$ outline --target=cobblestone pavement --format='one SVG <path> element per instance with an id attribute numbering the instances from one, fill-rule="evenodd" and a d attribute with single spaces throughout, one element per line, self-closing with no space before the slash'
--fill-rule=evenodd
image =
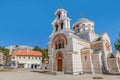
<path id="1" fill-rule="evenodd" d="M 94 75 L 90 74 L 78 75 L 67 75 L 69 74 L 65 75 L 61 74 L 57 75 L 52 75 L 44 73 L 32 72 L 28 70 L 19 70 L 17 71 L 16 69 L 15 71 L 7 72 L 0 72 L 0 80 L 120 80 L 120 75 L 104 75 L 98 74 L 100 75 L 96 74 Z M 93 79 L 93 77 L 103 77 L 103 79 Z"/>

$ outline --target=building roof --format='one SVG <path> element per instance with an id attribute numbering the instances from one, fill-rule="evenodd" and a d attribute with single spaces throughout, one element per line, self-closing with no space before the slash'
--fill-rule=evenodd
<path id="1" fill-rule="evenodd" d="M 78 19 L 78 21 L 91 21 L 89 19 L 85 18 L 82 18 Z"/>
<path id="2" fill-rule="evenodd" d="M 81 18 L 76 21 L 78 22 L 93 22 L 94 24 L 94 22 L 86 18 Z"/>
<path id="3" fill-rule="evenodd" d="M 28 50 L 18 50 L 20 51 L 16 51 L 9 55 L 14 56 L 42 56 L 42 53 L 38 51 Z"/>

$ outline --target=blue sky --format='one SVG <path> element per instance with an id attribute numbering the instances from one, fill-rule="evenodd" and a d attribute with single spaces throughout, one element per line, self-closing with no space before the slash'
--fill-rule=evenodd
<path id="1" fill-rule="evenodd" d="M 0 0 L 0 44 L 1 46 L 18 45 L 26 45 L 33 46 L 37 45 L 43 48 L 46 47 L 49 40 L 48 36 L 49 36 L 52 31 L 52 27 L 51 23 L 54 19 L 55 16 L 54 13 L 59 7 L 59 5 L 63 5 L 61 6 L 68 11 L 68 16 L 72 19 L 71 22 L 71 26 L 72 28 L 72 24 L 80 18 L 80 14 L 83 13 L 85 18 L 87 18 L 95 22 L 95 32 L 99 34 L 106 32 L 108 33 L 111 39 L 113 50 L 114 48 L 113 44 L 118 37 L 118 33 L 120 30 L 120 0 Z"/>

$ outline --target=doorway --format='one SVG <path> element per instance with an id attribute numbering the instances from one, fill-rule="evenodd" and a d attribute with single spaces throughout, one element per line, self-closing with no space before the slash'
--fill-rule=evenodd
<path id="1" fill-rule="evenodd" d="M 60 51 L 58 51 L 56 55 L 57 65 L 57 71 L 63 71 L 63 53 Z"/>
<path id="2" fill-rule="evenodd" d="M 58 63 L 57 67 L 58 66 L 57 70 L 58 68 L 58 71 L 62 71 L 62 59 L 58 59 L 57 63 Z"/>

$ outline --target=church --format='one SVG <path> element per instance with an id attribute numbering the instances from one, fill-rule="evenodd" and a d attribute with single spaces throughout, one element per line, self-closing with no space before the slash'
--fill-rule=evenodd
<path id="1" fill-rule="evenodd" d="M 48 46 L 49 64 L 49 70 L 55 72 L 62 72 L 66 74 L 75 74 L 92 73 L 90 74 L 97 73 L 102 73 L 116 69 L 116 72 L 120 72 L 120 60 L 118 63 L 118 60 L 116 61 L 116 56 L 113 56 L 112 51 L 111 43 L 110 42 L 110 38 L 106 32 L 100 35 L 94 32 L 94 28 L 95 24 L 94 22 L 86 18 L 83 18 L 83 17 L 79 19 L 72 25 L 72 29 L 70 29 L 70 21 L 71 19 L 67 16 L 67 12 L 65 9 L 61 8 L 59 8 L 55 13 L 55 18 L 52 23 L 53 29 L 53 30 L 50 36 L 49 35 L 50 41 L 48 42 Z M 118 58 L 120 58 L 120 53 L 118 52 L 115 53 L 119 55 Z M 114 63 L 116 66 L 111 67 L 111 65 Z M 112 59 L 115 58 L 114 60 Z"/>

